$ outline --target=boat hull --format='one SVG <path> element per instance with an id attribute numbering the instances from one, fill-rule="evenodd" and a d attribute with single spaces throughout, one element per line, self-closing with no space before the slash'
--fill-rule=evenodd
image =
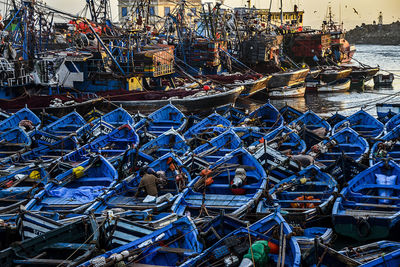
<path id="1" fill-rule="evenodd" d="M 269 98 L 274 99 L 299 98 L 304 97 L 306 89 L 305 84 L 300 84 L 302 85 L 291 87 L 269 88 L 268 92 Z"/>
<path id="2" fill-rule="evenodd" d="M 122 105 L 125 109 L 137 112 L 138 110 L 142 112 L 150 112 L 155 110 L 167 104 L 171 103 L 185 113 L 198 112 L 203 112 L 218 107 L 234 103 L 244 88 L 243 86 L 239 86 L 226 92 L 222 92 L 217 94 L 201 96 L 197 97 L 191 97 L 183 99 L 150 100 L 144 101 L 132 101 L 114 100 L 111 102 L 117 105 Z"/>
<path id="3" fill-rule="evenodd" d="M 347 78 L 345 79 L 340 79 L 340 80 L 317 87 L 317 92 L 320 93 L 330 93 L 345 92 L 349 90 L 351 85 L 351 80 Z"/>
<path id="4" fill-rule="evenodd" d="M 253 82 L 241 84 L 244 86 L 244 90 L 241 92 L 240 96 L 243 97 L 248 97 L 253 95 L 256 93 L 266 89 L 270 80 L 273 77 L 270 75 L 262 78 Z"/>
<path id="5" fill-rule="evenodd" d="M 309 72 L 309 69 L 301 69 L 299 70 L 280 73 L 276 73 L 272 74 L 272 78 L 270 79 L 268 84 L 268 88 L 274 88 L 286 86 L 292 86 L 298 84 L 303 83 Z"/>

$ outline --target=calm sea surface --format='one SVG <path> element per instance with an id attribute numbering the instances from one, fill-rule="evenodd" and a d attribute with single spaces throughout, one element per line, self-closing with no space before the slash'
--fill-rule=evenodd
<path id="1" fill-rule="evenodd" d="M 400 46 L 357 45 L 353 62 L 358 61 L 370 66 L 374 67 L 379 65 L 382 74 L 387 74 L 386 70 L 395 74 L 395 79 L 393 83 L 393 88 L 386 88 L 374 89 L 373 79 L 367 83 L 364 91 L 356 90 L 351 90 L 345 93 L 311 95 L 307 95 L 303 98 L 284 100 L 271 100 L 272 104 L 279 108 L 287 104 L 303 111 L 310 109 L 324 117 L 328 117 L 337 111 L 346 116 L 350 115 L 362 107 L 372 115 L 376 115 L 376 111 L 375 104 L 382 102 L 400 102 Z M 248 106 L 252 109 L 254 109 L 264 102 L 260 99 L 262 101 L 256 100 L 240 101 L 236 104 Z"/>

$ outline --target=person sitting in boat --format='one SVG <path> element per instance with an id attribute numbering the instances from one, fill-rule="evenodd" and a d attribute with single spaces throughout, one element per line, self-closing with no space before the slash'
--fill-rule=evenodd
<path id="1" fill-rule="evenodd" d="M 157 173 L 153 169 L 149 167 L 150 168 L 146 168 L 146 170 L 143 175 L 139 184 L 135 197 L 137 197 L 144 191 L 145 195 L 147 195 L 157 197 L 158 195 L 158 185 L 162 183 L 162 179 L 161 179 L 157 177 Z"/>
<path id="2" fill-rule="evenodd" d="M 24 119 L 20 121 L 18 126 L 24 130 L 28 132 L 29 131 L 33 130 L 34 129 L 34 125 L 32 121 L 28 120 L 28 119 L 26 116 Z"/>
<path id="3" fill-rule="evenodd" d="M 246 172 L 245 169 L 241 168 L 237 168 L 235 172 L 235 176 L 234 178 L 231 182 L 231 192 L 236 195 L 243 195 L 247 192 L 246 191 L 242 186 L 246 184 L 247 178 Z"/>

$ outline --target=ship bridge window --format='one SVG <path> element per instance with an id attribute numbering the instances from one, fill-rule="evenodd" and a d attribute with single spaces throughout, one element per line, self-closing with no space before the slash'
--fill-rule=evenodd
<path id="1" fill-rule="evenodd" d="M 170 12 L 170 7 L 164 7 L 164 15 L 168 15 Z"/>
<path id="2" fill-rule="evenodd" d="M 303 15 L 299 15 L 299 22 L 302 23 L 302 21 Z"/>
<path id="3" fill-rule="evenodd" d="M 154 7 L 150 7 L 149 11 L 150 13 L 150 15 L 155 15 L 155 8 Z"/>

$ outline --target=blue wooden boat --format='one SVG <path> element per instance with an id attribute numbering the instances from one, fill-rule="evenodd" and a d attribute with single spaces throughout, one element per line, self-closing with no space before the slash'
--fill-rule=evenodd
<path id="1" fill-rule="evenodd" d="M 356 247 L 353 246 L 344 248 L 339 251 L 337 251 L 322 243 L 316 238 L 314 247 L 312 248 L 303 255 L 303 263 L 307 266 L 316 266 L 318 263 L 321 266 L 333 267 L 338 266 L 348 266 L 352 267 L 359 266 L 365 267 L 382 266 L 399 266 L 400 262 L 400 243 L 391 241 L 380 241 Z"/>
<path id="2" fill-rule="evenodd" d="M 203 241 L 204 248 L 206 249 L 214 245 L 217 241 L 231 233 L 239 228 L 248 226 L 248 222 L 239 219 L 221 212 L 220 215 L 213 217 L 209 218 L 205 217 L 204 222 L 200 219 L 196 220 L 197 228 Z"/>
<path id="3" fill-rule="evenodd" d="M 318 129 L 322 128 L 326 129 L 324 137 L 325 136 L 330 132 L 332 128 L 330 124 L 312 111 L 308 110 L 303 114 L 299 117 L 291 122 L 290 125 L 294 125 L 295 127 L 306 128 L 311 131 L 314 131 Z"/>
<path id="4" fill-rule="evenodd" d="M 342 121 L 347 118 L 345 117 L 347 116 L 342 115 L 337 112 L 333 114 L 333 115 L 326 119 L 326 121 L 332 126 L 333 124 L 333 126 Z"/>
<path id="5" fill-rule="evenodd" d="M 399 141 L 400 135 L 400 124 L 383 136 L 378 139 L 373 145 L 370 152 L 369 162 L 370 166 L 371 166 L 378 162 L 382 159 L 386 158 L 390 158 L 397 163 L 400 163 L 400 145 Z"/>
<path id="6" fill-rule="evenodd" d="M 261 140 L 252 144 L 254 146 L 261 142 L 265 140 L 266 144 L 276 150 L 281 152 L 285 154 L 292 154 L 294 155 L 302 153 L 306 151 L 306 145 L 305 143 L 296 132 L 296 131 L 286 126 L 282 126 L 274 130 L 263 136 Z"/>
<path id="7" fill-rule="evenodd" d="M 363 110 L 360 110 L 335 125 L 332 130 L 334 134 L 339 131 L 343 128 L 349 126 L 362 136 L 366 138 L 374 138 L 378 137 L 382 133 L 384 126 L 381 122 L 374 118 L 374 117 Z"/>
<path id="8" fill-rule="evenodd" d="M 286 123 L 290 123 L 294 120 L 303 115 L 303 112 L 300 111 L 290 106 L 286 103 L 284 107 L 282 107 L 279 111 L 283 118 Z"/>
<path id="9" fill-rule="evenodd" d="M 256 266 L 300 266 L 301 254 L 299 246 L 294 237 L 291 235 L 292 231 L 290 227 L 279 214 L 273 214 L 247 228 L 241 227 L 222 238 L 213 245 L 196 257 L 185 262 L 182 266 L 215 266 L 220 262 L 232 262 L 237 265 L 242 262 L 242 266 L 252 266 L 252 257 L 255 261 Z M 278 232 L 278 238 L 272 234 Z"/>
<path id="10" fill-rule="evenodd" d="M 68 154 L 63 157 L 63 161 L 76 162 L 81 162 L 88 159 L 90 153 L 100 154 L 108 158 L 109 158 L 123 154 L 129 148 L 136 147 L 139 143 L 139 137 L 131 125 L 127 124 L 119 127 L 110 132 L 109 134 L 101 136 L 97 138 L 93 141 Z"/>
<path id="11" fill-rule="evenodd" d="M 279 112 L 273 105 L 268 102 L 254 111 L 244 118 L 240 119 L 240 123 L 245 123 L 246 126 L 256 126 L 261 128 L 265 130 L 266 131 L 270 131 L 279 127 L 283 125 L 284 121 L 283 117 Z"/>
<path id="12" fill-rule="evenodd" d="M 241 120 L 246 116 L 246 112 L 243 110 L 233 106 L 234 105 L 228 105 L 226 106 L 220 107 L 216 109 L 216 112 L 230 121 L 231 121 L 234 126 L 238 125 L 240 121 Z"/>
<path id="13" fill-rule="evenodd" d="M 339 251 L 339 253 L 348 257 L 360 263 L 359 267 L 386 266 L 400 266 L 400 243 L 391 241 L 380 241 L 356 247 L 347 247 Z"/>
<path id="14" fill-rule="evenodd" d="M 0 131 L 4 131 L 15 128 L 15 127 L 19 127 L 20 122 L 23 120 L 29 120 L 32 124 L 33 129 L 27 129 L 27 131 L 29 131 L 39 127 L 41 123 L 40 119 L 30 110 L 27 108 L 23 108 L 14 114 L 0 122 Z"/>
<path id="15" fill-rule="evenodd" d="M 333 224 L 337 233 L 359 240 L 365 240 L 382 239 L 388 237 L 393 229 L 395 229 L 400 220 L 400 201 L 399 194 L 400 182 L 398 178 L 400 174 L 400 166 L 392 160 L 386 160 L 376 164 L 355 176 L 341 192 L 339 197 L 336 200 L 332 210 Z"/>
<path id="16" fill-rule="evenodd" d="M 97 266 L 98 262 L 107 262 L 110 266 L 122 263 L 132 263 L 159 266 L 177 266 L 181 264 L 186 260 L 202 252 L 203 246 L 198 239 L 198 232 L 195 225 L 192 220 L 187 217 L 184 217 L 168 225 L 145 236 L 127 244 L 111 250 L 82 264 L 82 266 Z"/>
<path id="17" fill-rule="evenodd" d="M 83 139 L 84 142 L 92 141 L 94 139 L 102 135 L 110 133 L 113 129 L 127 124 L 133 124 L 133 119 L 131 115 L 124 109 L 120 107 L 102 116 L 87 123 L 83 126 L 79 128 L 76 132 L 79 139 Z"/>
<path id="18" fill-rule="evenodd" d="M 312 165 L 302 170 L 297 174 L 283 180 L 269 191 L 269 196 L 261 200 L 257 207 L 257 213 L 262 214 L 268 214 L 274 211 L 276 206 L 280 205 L 282 210 L 285 214 L 286 218 L 289 219 L 290 223 L 299 223 L 303 225 L 315 219 L 322 214 L 327 214 L 330 207 L 334 200 L 334 193 L 337 193 L 337 182 L 329 175 L 321 171 L 318 167 Z"/>
<path id="19" fill-rule="evenodd" d="M 396 114 L 398 115 L 393 116 L 390 120 L 385 123 L 384 128 L 384 134 L 387 134 L 400 124 L 400 114 Z"/>
<path id="20" fill-rule="evenodd" d="M 301 168 L 299 164 L 286 155 L 283 154 L 267 145 L 265 139 L 260 143 L 255 146 L 250 146 L 249 150 L 254 157 L 263 167 L 267 173 L 268 184 L 278 184 L 282 180 L 297 173 Z"/>
<path id="21" fill-rule="evenodd" d="M 317 238 L 324 244 L 329 245 L 333 241 L 334 233 L 333 229 L 332 228 L 320 227 L 308 227 L 310 228 L 301 229 L 299 234 L 297 232 L 295 238 L 299 245 L 302 252 L 303 253 L 310 249 L 314 246 L 314 242 L 315 238 Z"/>
<path id="22" fill-rule="evenodd" d="M 257 127 L 233 127 L 233 129 L 242 141 L 243 143 L 243 147 L 247 148 L 257 141 L 258 141 L 266 134 L 261 132 L 261 131 L 262 130 Z"/>
<path id="23" fill-rule="evenodd" d="M 242 140 L 238 137 L 233 129 L 230 129 L 214 138 L 193 150 L 193 154 L 198 157 L 203 159 L 211 164 L 216 162 L 222 157 L 236 149 L 242 147 Z"/>
<path id="24" fill-rule="evenodd" d="M 40 236 L 29 239 L 19 242 L 4 250 L 0 251 L 0 262 L 1 266 L 21 266 L 25 265 L 38 266 L 67 266 L 76 266 L 93 257 L 97 250 L 96 245 L 100 237 L 98 225 L 91 217 L 86 217 L 75 222 L 58 228 L 48 232 Z"/>
<path id="25" fill-rule="evenodd" d="M 43 143 L 38 147 L 34 148 L 27 152 L 20 154 L 15 154 L 11 156 L 5 158 L 0 161 L 2 164 L 23 163 L 28 163 L 35 162 L 39 160 L 45 162 L 51 162 L 58 159 L 67 154 L 70 153 L 78 147 L 78 142 L 75 136 L 67 136 L 54 143 L 47 144 Z"/>
<path id="26" fill-rule="evenodd" d="M 29 148 L 31 144 L 31 140 L 25 131 L 18 127 L 7 131 L 0 134 L 0 158 L 2 158 L 10 156 L 14 154 L 19 154 L 24 152 Z"/>
<path id="27" fill-rule="evenodd" d="M 128 148 L 124 153 L 116 155 L 108 158 L 108 161 L 114 166 L 118 173 L 119 180 L 122 180 L 136 172 L 152 163 L 154 160 L 154 158 L 140 151 L 136 148 Z"/>
<path id="28" fill-rule="evenodd" d="M 336 179 L 339 185 L 339 189 L 340 189 L 347 185 L 348 181 L 349 181 L 361 172 L 369 167 L 354 160 L 354 159 L 343 154 L 343 155 L 338 156 L 336 160 L 329 165 L 324 171 L 329 174 Z"/>
<path id="29" fill-rule="evenodd" d="M 35 148 L 42 146 L 42 145 L 47 146 L 56 143 L 64 138 L 39 130 L 34 130 L 29 133 L 29 137 L 30 137 L 32 142 L 31 147 L 32 149 Z M 75 136 L 74 138 L 77 140 Z"/>
<path id="30" fill-rule="evenodd" d="M 101 214 L 103 211 L 117 208 L 127 210 L 144 210 L 151 209 L 155 211 L 159 211 L 164 210 L 172 205 L 172 203 L 177 196 L 183 189 L 185 185 L 191 181 L 189 173 L 178 158 L 173 153 L 167 153 L 147 166 L 151 168 L 156 172 L 159 171 L 164 171 L 167 179 L 165 184 L 158 191 L 158 198 L 153 200 L 152 202 L 145 201 L 146 195 L 141 193 L 136 195 L 141 178 L 140 173 L 135 173 L 128 177 L 109 192 L 100 200 L 94 203 L 88 210 L 93 210 L 97 214 Z M 182 184 L 176 180 L 176 176 L 181 173 L 185 176 Z"/>
<path id="31" fill-rule="evenodd" d="M 230 126 L 231 122 L 217 113 L 212 113 L 212 114 L 202 120 L 187 130 L 184 134 L 184 138 L 187 140 L 193 138 L 201 138 L 206 140 L 210 139 L 215 136 L 214 135 L 214 126 L 218 126 L 222 128 L 226 128 Z"/>
<path id="32" fill-rule="evenodd" d="M 314 245 L 314 238 L 318 237 L 324 244 L 328 244 L 331 242 L 333 235 L 333 231 L 331 228 L 319 227 L 311 227 L 303 229 L 298 229 L 300 227 L 296 227 L 297 229 L 293 229 L 293 227 L 289 225 L 290 228 L 293 233 L 293 237 L 297 242 L 300 248 L 301 252 L 303 252 L 310 248 Z M 249 229 L 258 232 L 262 234 L 267 234 L 282 224 L 287 224 L 287 223 L 280 213 L 280 207 L 274 211 L 275 212 L 263 218 L 249 226 Z"/>
<path id="33" fill-rule="evenodd" d="M 391 119 L 392 117 L 398 115 L 396 114 L 400 114 L 400 104 L 398 103 L 376 103 L 376 109 L 379 122 L 380 121 L 384 123 L 385 123 Z"/>
<path id="34" fill-rule="evenodd" d="M 200 172 L 203 174 L 190 182 L 188 186 L 175 202 L 172 208 L 173 211 L 179 215 L 184 214 L 189 211 L 193 216 L 210 214 L 223 209 L 228 213 L 238 217 L 243 216 L 247 211 L 253 207 L 260 197 L 267 184 L 265 171 L 262 167 L 252 155 L 244 149 L 240 148 L 223 157 L 207 170 Z"/>
<path id="35" fill-rule="evenodd" d="M 46 213 L 52 213 L 52 219 L 60 217 L 58 216 L 68 217 L 71 213 L 83 212 L 88 206 L 96 201 L 98 197 L 106 193 L 108 189 L 116 185 L 118 178 L 118 174 L 114 167 L 103 156 L 97 156 L 88 160 L 69 170 L 64 172 L 52 179 L 52 183 L 48 183 L 42 191 L 37 194 L 26 206 L 27 210 Z"/>
<path id="36" fill-rule="evenodd" d="M 184 155 L 190 148 L 186 143 L 185 138 L 174 129 L 170 129 L 152 140 L 143 145 L 140 149 L 140 151 L 149 155 L 155 158 L 160 157 L 169 152 L 172 152 L 180 156 Z"/>
<path id="37" fill-rule="evenodd" d="M 43 188 L 43 185 L 47 183 L 49 179 L 48 173 L 42 165 L 30 164 L 22 167 L 10 169 L 8 173 L 2 171 L 2 175 L 0 178 L 0 218 L 4 219 L 4 215 L 6 218 L 8 214 L 16 214 L 21 205 L 25 205 L 35 194 Z M 16 221 L 16 216 L 11 219 L 8 218 L 9 223 Z"/>
<path id="38" fill-rule="evenodd" d="M 173 104 L 168 104 L 152 113 L 134 125 L 135 129 L 139 134 L 143 132 L 147 132 L 156 136 L 158 136 L 172 128 L 173 129 L 179 132 L 183 131 L 187 123 L 187 119 L 185 115 L 177 108 Z"/>
<path id="39" fill-rule="evenodd" d="M 81 115 L 80 115 L 75 111 L 68 114 L 54 122 L 42 128 L 42 132 L 43 131 L 53 134 L 57 136 L 65 136 L 76 132 L 78 129 L 86 124 L 86 122 L 82 117 Z"/>
<path id="40" fill-rule="evenodd" d="M 317 161 L 327 166 L 328 166 L 336 161 L 340 155 L 345 155 L 353 159 L 357 162 L 360 162 L 367 154 L 369 150 L 369 144 L 365 139 L 352 129 L 347 127 L 336 133 L 328 139 L 323 140 L 322 142 L 312 147 L 311 151 L 308 153 L 313 156 Z"/>

